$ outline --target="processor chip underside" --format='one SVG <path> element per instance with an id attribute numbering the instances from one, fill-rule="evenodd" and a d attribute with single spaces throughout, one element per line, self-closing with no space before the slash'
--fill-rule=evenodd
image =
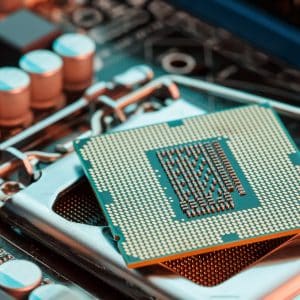
<path id="1" fill-rule="evenodd" d="M 118 240 L 118 247 L 128 266 L 134 268 L 211 251 L 292 234 L 299 232 L 300 208 L 300 155 L 278 118 L 268 106 L 248 106 L 207 115 L 194 117 L 95 137 L 76 141 L 75 148 L 103 210 L 114 237 Z"/>

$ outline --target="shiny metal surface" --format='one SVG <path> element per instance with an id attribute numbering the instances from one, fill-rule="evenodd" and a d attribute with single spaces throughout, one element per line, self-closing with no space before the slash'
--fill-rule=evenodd
<path id="1" fill-rule="evenodd" d="M 92 299 L 66 286 L 59 284 L 46 284 L 48 285 L 41 286 L 37 288 L 29 295 L 28 300 L 47 300 L 60 299 L 71 300 Z"/>
<path id="2" fill-rule="evenodd" d="M 0 70 L 0 126 L 9 127 L 20 125 L 27 125 L 31 122 L 32 116 L 30 109 L 30 84 L 31 84 L 29 76 L 26 73 L 19 69 L 14 67 L 2 67 Z"/>
<path id="3" fill-rule="evenodd" d="M 81 178 L 83 174 L 76 154 L 72 153 L 54 163 L 44 170 L 40 179 L 22 191 L 16 194 L 6 202 L 3 212 L 17 214 L 46 236 L 38 235 L 42 240 L 55 250 L 60 251 L 58 246 L 50 243 L 49 236 L 63 245 L 64 249 L 72 249 L 72 255 L 69 254 L 69 259 L 76 261 L 85 261 L 109 270 L 118 276 L 141 288 L 148 294 L 164 299 L 215 299 L 227 297 L 237 299 L 256 299 L 270 291 L 283 281 L 296 274 L 300 269 L 300 257 L 298 256 L 259 265 L 249 269 L 218 286 L 210 288 L 199 286 L 188 280 L 169 273 L 162 272 L 158 269 L 147 268 L 140 270 L 131 270 L 127 269 L 123 260 L 112 241 L 106 233 L 105 227 L 97 227 L 75 223 L 67 221 L 53 212 L 52 208 L 59 193 Z M 143 126 L 143 119 L 141 115 L 139 120 L 135 121 L 132 126 Z M 186 109 L 186 116 L 190 115 L 192 110 Z M 183 103 L 181 108 L 185 107 L 183 100 L 174 103 Z M 120 129 L 127 129 L 130 125 L 126 128 L 124 123 Z M 249 281 L 253 287 L 249 290 Z M 157 119 L 159 119 L 159 113 L 156 113 Z M 149 122 L 156 122 L 154 118 Z M 200 109 L 197 113 L 203 113 Z M 51 185 L 48 184 L 51 177 Z M 266 278 L 268 278 L 268 284 L 266 284 Z"/>
<path id="4" fill-rule="evenodd" d="M 2 150 L 15 145 L 38 133 L 59 121 L 84 108 L 86 108 L 101 95 L 112 92 L 116 89 L 125 89 L 126 92 L 131 90 L 135 85 L 139 85 L 147 82 L 152 79 L 153 75 L 152 68 L 142 65 L 131 68 L 124 73 L 113 78 L 111 82 L 97 82 L 88 87 L 82 97 L 71 104 L 53 114 L 10 138 L 0 144 L 0 150 Z M 0 93 L 0 109 L 1 107 L 1 95 Z M 128 73 L 131 76 L 128 78 Z M 6 102 L 2 103 L 6 105 Z"/>
<path id="5" fill-rule="evenodd" d="M 74 33 L 70 33 L 60 36 L 54 43 L 53 48 L 56 53 L 62 57 L 64 64 L 63 68 L 64 78 L 64 88 L 67 90 L 74 91 L 83 90 L 89 86 L 92 82 L 94 70 L 94 63 L 95 45 L 94 41 L 85 35 Z"/>
<path id="6" fill-rule="evenodd" d="M 61 58 L 53 52 L 46 50 L 36 50 L 30 52 L 26 54 L 20 59 L 19 64 L 22 69 L 30 75 L 31 79 L 31 107 L 35 109 L 47 109 L 62 106 L 64 99 L 62 88 L 63 88 L 63 75 L 62 71 L 63 65 Z"/>
<path id="7" fill-rule="evenodd" d="M 266 98 L 240 91 L 229 88 L 219 85 L 211 83 L 196 79 L 188 78 L 183 76 L 177 75 L 172 75 L 167 76 L 177 84 L 181 85 L 201 91 L 206 92 L 211 95 L 218 96 L 224 99 L 246 104 L 260 104 L 258 105 L 268 104 L 269 105 L 280 114 L 299 120 L 300 118 L 300 108 L 297 106 L 288 104 L 271 99 Z"/>
<path id="8" fill-rule="evenodd" d="M 42 279 L 42 272 L 39 267 L 35 264 L 29 261 L 25 260 L 15 259 L 16 260 L 11 260 L 7 262 L 0 266 L 0 287 L 8 293 L 17 298 L 23 297 L 40 284 Z"/>
<path id="9" fill-rule="evenodd" d="M 139 82 L 144 84 L 153 78 L 153 72 L 140 68 L 138 73 L 129 71 L 116 76 L 111 82 L 97 82 L 90 87 L 82 98 L 58 112 L 36 122 L 30 127 L 31 113 L 22 113 L 23 118 L 13 124 L 28 129 L 2 128 L 13 130 L 11 135 L 2 136 L 0 143 L 0 155 L 7 152 L 11 157 L 3 164 L 0 160 L 0 213 L 11 223 L 49 246 L 49 253 L 56 251 L 70 260 L 69 269 L 75 269 L 75 264 L 82 265 L 91 273 L 109 278 L 107 282 L 119 288 L 133 288 L 133 283 L 148 293 L 163 299 L 262 299 L 269 296 L 273 299 L 296 296 L 290 292 L 290 285 L 295 292 L 294 283 L 299 283 L 300 266 L 299 243 L 293 251 L 288 247 L 284 247 L 286 255 L 277 255 L 241 273 L 220 285 L 212 288 L 202 287 L 158 267 L 129 271 L 125 266 L 105 227 L 97 227 L 68 221 L 54 212 L 54 205 L 62 193 L 83 177 L 80 165 L 73 153 L 73 140 L 76 136 L 85 137 L 101 133 L 107 128 L 112 128 L 121 121 L 116 130 L 124 130 L 157 122 L 162 122 L 204 112 L 181 99 L 170 101 L 171 106 L 155 111 L 148 100 L 138 103 L 144 90 L 127 95 L 140 76 Z M 299 73 L 290 66 L 280 66 L 264 54 L 253 50 L 243 41 L 229 39 L 229 33 L 219 28 L 214 28 L 172 7 L 171 2 L 157 1 L 122 1 L 121 6 L 137 5 L 121 12 L 119 0 L 72 1 L 24 0 L 0 0 L 0 19 L 22 4 L 33 9 L 38 8 L 38 14 L 42 13 L 46 18 L 62 25 L 69 30 L 69 25 L 77 31 L 86 33 L 98 43 L 94 71 L 91 76 L 92 60 L 86 65 L 86 57 L 78 62 L 79 69 L 88 71 L 88 80 L 76 81 L 69 71 L 70 81 L 65 83 L 66 90 L 78 90 L 87 85 L 93 76 L 98 80 L 109 78 L 123 69 L 123 65 L 136 63 L 136 57 L 156 67 L 182 75 L 204 77 L 204 82 L 180 76 L 168 77 L 168 81 L 179 87 L 183 86 L 200 91 L 209 101 L 209 108 L 200 98 L 201 106 L 209 111 L 227 106 L 226 100 L 241 103 L 264 103 L 268 99 L 215 85 L 213 82 L 277 99 L 268 101 L 278 112 L 299 120 L 300 112 L 297 106 L 299 99 Z M 39 143 L 47 133 L 60 129 L 62 125 L 71 129 L 71 134 L 66 139 L 52 140 L 53 147 L 40 152 Z M 103 109 L 94 104 L 103 93 L 108 95 L 103 104 L 118 114 L 110 119 L 112 125 L 107 127 L 103 120 Z M 85 131 L 79 132 L 71 125 L 72 117 L 90 113 Z M 28 182 L 24 185 L 14 178 L 5 176 L 13 169 L 27 174 Z M 49 166 L 42 170 L 41 177 L 33 175 L 39 162 Z M 116 87 L 127 92 L 114 98 L 111 92 Z M 120 60 L 119 55 L 130 54 L 130 61 Z M 170 36 L 161 33 L 171 28 L 175 29 Z M 178 68 L 174 61 L 185 62 L 185 67 Z M 86 19 L 91 6 L 95 17 Z M 7 295 L 0 291 L 0 299 L 12 299 Z M 95 26 L 88 22 L 100 23 L 99 11 L 104 22 Z M 126 109 L 135 106 L 136 110 L 130 115 Z M 299 134 L 294 130 L 295 141 L 299 144 Z M 223 98 L 222 105 L 214 107 L 219 98 Z M 75 70 L 72 60 L 69 70 Z M 113 272 L 114 276 L 107 276 L 108 270 Z M 101 280 L 93 280 L 98 287 Z M 177 53 L 187 53 L 185 57 Z M 38 180 L 32 184 L 34 176 Z M 66 259 L 62 257 L 60 265 Z M 110 22 L 110 15 L 115 15 Z M 159 31 L 152 31 L 157 26 Z M 0 102 L 0 123 L 1 119 L 1 106 Z M 63 273 L 59 267 L 56 271 Z M 204 58 L 199 60 L 203 53 Z M 139 46 L 143 49 L 140 53 Z"/>

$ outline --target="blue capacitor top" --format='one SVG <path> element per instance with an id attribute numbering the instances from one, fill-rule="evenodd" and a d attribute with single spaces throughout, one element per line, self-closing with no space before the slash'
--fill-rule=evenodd
<path id="1" fill-rule="evenodd" d="M 57 70 L 61 68 L 63 63 L 62 64 L 62 59 L 56 54 L 55 53 L 48 50 L 36 50 L 28 53 L 23 56 L 20 60 L 19 64 L 22 69 L 29 73 L 36 73 L 41 74 Z"/>
<path id="2" fill-rule="evenodd" d="M 0 91 L 12 91 L 17 90 L 21 88 L 23 88 L 29 85 L 30 83 L 30 77 L 23 71 L 15 67 L 4 67 L 0 68 Z"/>
<path id="3" fill-rule="evenodd" d="M 53 47 L 54 51 L 61 56 L 66 57 L 79 57 L 85 55 L 87 55 L 94 52 L 96 48 L 95 43 L 93 40 L 86 36 L 81 34 L 75 33 L 68 33 L 70 34 L 65 34 L 60 37 L 54 42 Z"/>

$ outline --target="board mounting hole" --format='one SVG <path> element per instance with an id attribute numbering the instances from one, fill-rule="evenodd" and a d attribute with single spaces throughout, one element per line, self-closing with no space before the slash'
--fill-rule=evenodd
<path id="1" fill-rule="evenodd" d="M 173 52 L 165 55 L 163 57 L 161 61 L 162 66 L 164 70 L 170 73 L 181 74 L 187 74 L 192 73 L 196 66 L 196 61 L 194 57 L 188 54 L 180 52 Z"/>
<path id="2" fill-rule="evenodd" d="M 185 68 L 187 66 L 187 62 L 183 60 L 174 60 L 170 62 L 173 67 L 178 68 Z"/>

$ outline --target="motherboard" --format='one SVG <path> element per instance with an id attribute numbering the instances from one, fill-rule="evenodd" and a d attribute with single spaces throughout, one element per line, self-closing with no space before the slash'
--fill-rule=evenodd
<path id="1" fill-rule="evenodd" d="M 276 274 L 282 274 L 282 284 L 299 272 L 299 190 L 300 111 L 299 107 L 300 71 L 287 63 L 268 55 L 225 30 L 208 23 L 176 7 L 171 1 L 149 0 L 25 0 L 2 0 L 0 6 L 0 258 L 0 299 L 48 299 L 55 294 L 57 299 L 66 295 L 74 299 L 170 299 L 222 297 L 261 298 L 279 287 Z M 271 259 L 282 251 L 287 251 L 287 258 Z M 269 285 L 257 286 L 265 277 L 269 277 Z M 249 294 L 249 284 L 258 287 Z M 274 271 L 268 274 L 270 264 Z"/>

